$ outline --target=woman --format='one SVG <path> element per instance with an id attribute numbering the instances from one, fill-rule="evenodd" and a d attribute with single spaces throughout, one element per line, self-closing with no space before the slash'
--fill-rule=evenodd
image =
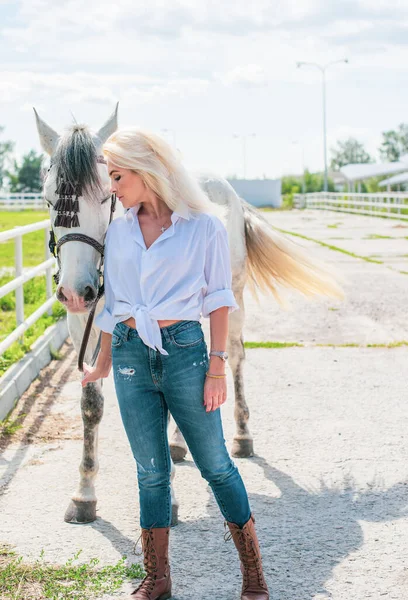
<path id="1" fill-rule="evenodd" d="M 171 581 L 168 557 L 168 548 L 171 517 L 170 476 L 171 464 L 167 433 L 168 410 L 172 414 L 202 475 L 209 483 L 239 552 L 243 577 L 242 600 L 267 600 L 269 595 L 263 574 L 260 551 L 246 491 L 242 479 L 225 446 L 220 411 L 227 395 L 225 367 L 229 312 L 238 309 L 231 287 L 231 272 L 227 233 L 223 224 L 213 213 L 212 204 L 185 170 L 176 154 L 166 142 L 157 136 L 131 129 L 117 131 L 105 143 L 104 150 L 112 183 L 111 190 L 128 210 L 123 217 L 114 220 L 109 227 L 105 244 L 105 308 L 95 321 L 102 331 L 101 349 L 94 369 L 85 365 L 82 385 L 107 377 L 112 366 L 116 392 L 124 425 L 137 466 L 140 503 L 140 520 L 146 577 L 131 596 L 138 600 L 163 600 L 171 597 Z M 209 357 L 199 318 L 210 317 L 211 351 Z"/>

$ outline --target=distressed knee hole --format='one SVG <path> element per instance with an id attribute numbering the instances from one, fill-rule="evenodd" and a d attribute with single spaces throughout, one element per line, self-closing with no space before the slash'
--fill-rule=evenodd
<path id="1" fill-rule="evenodd" d="M 126 379 L 131 379 L 132 375 L 133 377 L 135 373 L 135 369 L 131 367 L 124 367 L 118 366 L 117 372 L 121 375 Z"/>

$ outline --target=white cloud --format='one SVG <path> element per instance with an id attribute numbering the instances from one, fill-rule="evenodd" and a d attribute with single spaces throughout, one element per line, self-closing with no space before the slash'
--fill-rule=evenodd
<path id="1" fill-rule="evenodd" d="M 225 73 L 225 75 L 218 77 L 227 84 L 231 85 L 236 84 L 243 86 L 262 86 L 267 85 L 267 80 L 264 68 L 256 64 L 251 64 L 234 67 L 235 68 Z"/>

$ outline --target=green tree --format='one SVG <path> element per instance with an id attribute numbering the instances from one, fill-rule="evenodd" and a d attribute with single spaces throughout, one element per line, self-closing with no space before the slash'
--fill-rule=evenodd
<path id="1" fill-rule="evenodd" d="M 389 130 L 382 133 L 383 139 L 382 143 L 379 149 L 380 154 L 382 158 L 391 162 L 398 161 L 401 155 L 408 153 L 408 125 L 401 123 L 397 130 Z"/>
<path id="2" fill-rule="evenodd" d="M 28 154 L 24 155 L 20 164 L 16 161 L 14 161 L 13 172 L 8 172 L 8 176 L 10 181 L 10 191 L 14 193 L 29 192 L 40 192 L 42 188 L 41 175 L 41 165 L 43 156 L 41 154 L 37 154 L 33 149 Z"/>
<path id="3" fill-rule="evenodd" d="M 331 149 L 331 169 L 338 171 L 341 167 L 351 163 L 370 163 L 374 161 L 365 149 L 363 144 L 354 138 L 351 137 L 346 140 L 337 142 L 337 147 Z"/>
<path id="4" fill-rule="evenodd" d="M 7 173 L 7 167 L 10 160 L 12 151 L 13 151 L 14 145 L 11 141 L 2 141 L 0 144 L 0 190 L 4 183 L 4 179 Z M 0 134 L 2 134 L 5 128 L 0 126 Z"/>

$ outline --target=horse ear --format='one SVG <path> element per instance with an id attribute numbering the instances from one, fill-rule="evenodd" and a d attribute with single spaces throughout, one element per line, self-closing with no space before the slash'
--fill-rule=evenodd
<path id="1" fill-rule="evenodd" d="M 97 133 L 97 136 L 103 145 L 109 136 L 117 130 L 118 126 L 118 109 L 119 101 L 116 105 L 115 109 L 107 121 Z"/>
<path id="2" fill-rule="evenodd" d="M 40 118 L 37 112 L 34 107 L 34 111 L 36 119 L 37 129 L 39 134 L 40 140 L 41 145 L 44 151 L 51 156 L 54 152 L 57 146 L 59 138 L 58 134 Z"/>

